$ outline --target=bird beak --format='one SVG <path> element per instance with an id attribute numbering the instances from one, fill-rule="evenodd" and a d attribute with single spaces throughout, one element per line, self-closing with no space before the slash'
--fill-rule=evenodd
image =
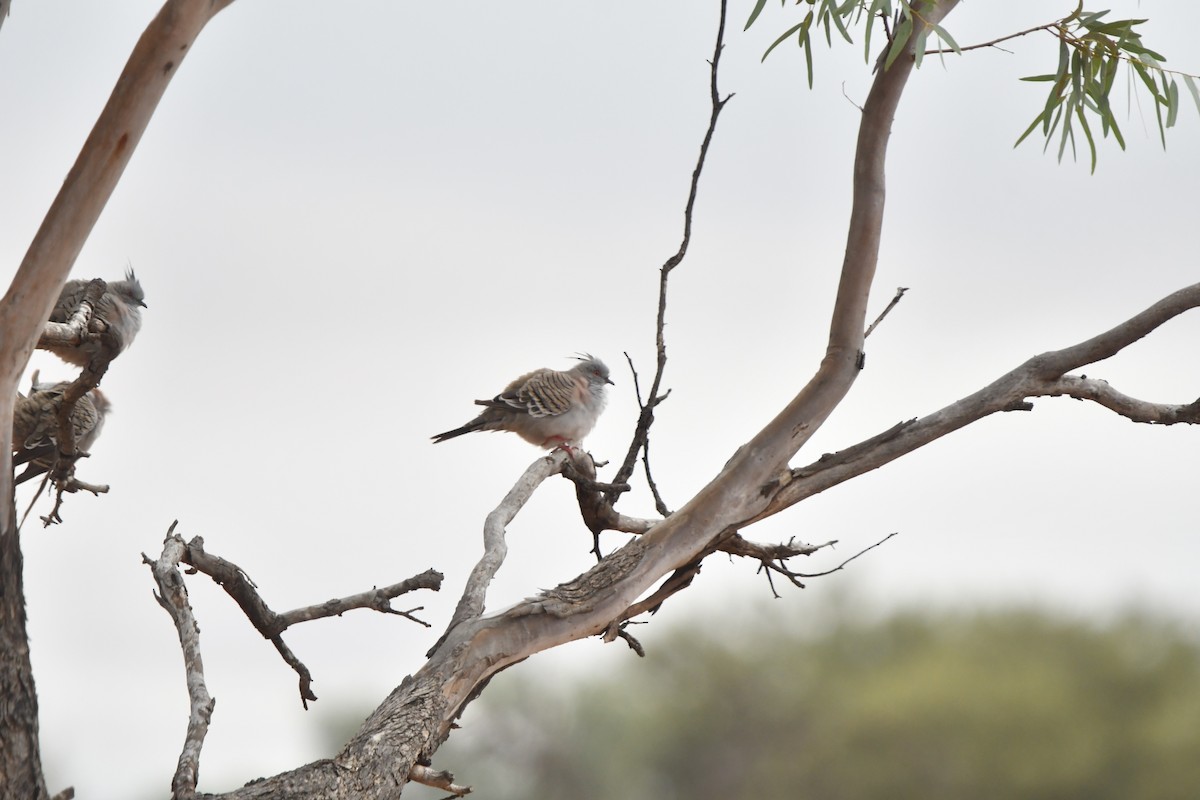
<path id="1" fill-rule="evenodd" d="M 137 301 L 137 305 L 141 306 L 143 308 L 148 308 L 147 304 L 143 301 Z"/>
<path id="2" fill-rule="evenodd" d="M 610 379 L 606 378 L 605 380 L 608 385 L 615 385 L 615 383 Z"/>

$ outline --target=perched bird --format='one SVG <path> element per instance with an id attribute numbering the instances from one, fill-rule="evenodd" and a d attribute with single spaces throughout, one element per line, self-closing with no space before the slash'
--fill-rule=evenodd
<path id="1" fill-rule="evenodd" d="M 84 367 L 108 345 L 116 350 L 110 354 L 114 358 L 130 346 L 141 325 L 140 309 L 146 307 L 143 289 L 131 268 L 122 281 L 107 282 L 107 289 L 94 308 L 88 329 L 91 334 L 103 334 L 101 340 L 89 339 L 78 345 L 52 345 L 45 347 L 71 365 Z M 89 281 L 75 279 L 66 283 L 48 321 L 59 323 L 68 322 L 83 300 Z"/>
<path id="2" fill-rule="evenodd" d="M 14 482 L 18 485 L 51 469 L 57 456 L 57 417 L 68 382 L 51 383 L 39 383 L 35 372 L 33 386 L 29 396 L 18 395 L 13 422 L 13 467 L 28 464 L 25 470 Z M 111 404 L 99 389 L 93 389 L 78 400 L 71 417 L 77 453 L 86 454 L 99 436 Z"/>
<path id="3" fill-rule="evenodd" d="M 581 363 L 566 372 L 544 368 L 525 374 L 511 382 L 503 391 L 491 400 L 476 400 L 475 404 L 487 407 L 478 417 L 461 427 L 431 437 L 437 443 L 474 431 L 511 431 L 531 443 L 547 449 L 578 443 L 591 431 L 605 405 L 605 387 L 613 383 L 609 378 L 609 371 L 603 362 L 589 355 L 580 357 Z"/>

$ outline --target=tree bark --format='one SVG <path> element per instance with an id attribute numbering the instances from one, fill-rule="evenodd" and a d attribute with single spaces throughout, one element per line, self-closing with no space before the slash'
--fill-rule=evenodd
<path id="1" fill-rule="evenodd" d="M 0 424 L 0 554 L 0 799 L 41 800 L 47 797 L 39 754 L 36 692 L 30 663 L 23 588 L 23 562 L 17 528 L 11 456 L 14 403 L 21 375 L 79 252 L 118 182 L 172 77 L 205 23 L 233 0 L 168 0 L 140 38 L 111 95 L 28 250 L 5 296 L 0 303 Z"/>

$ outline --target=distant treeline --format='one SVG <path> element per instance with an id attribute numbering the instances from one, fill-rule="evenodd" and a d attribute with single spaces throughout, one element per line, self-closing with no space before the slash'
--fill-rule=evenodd
<path id="1" fill-rule="evenodd" d="M 498 676 L 435 761 L 489 800 L 754 800 L 797 797 L 806 800 L 1193 800 L 1200 797 L 1200 645 L 1181 627 L 1138 614 L 1101 626 L 1015 611 L 953 616 L 900 615 L 880 622 L 843 622 L 818 633 L 788 635 L 786 625 L 710 619 L 689 628 L 643 629 L 648 658 L 630 656 L 616 671 L 581 670 L 550 688 L 534 662 Z"/>

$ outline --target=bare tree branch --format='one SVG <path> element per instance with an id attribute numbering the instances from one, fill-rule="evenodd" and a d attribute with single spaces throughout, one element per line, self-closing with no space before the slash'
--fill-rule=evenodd
<path id="1" fill-rule="evenodd" d="M 639 417 L 630 446 L 613 482 L 617 484 L 627 483 L 633 474 L 638 453 L 645 450 L 656 407 L 668 397 L 669 393 L 659 394 L 666 367 L 665 321 L 668 281 L 671 271 L 683 261 L 690 243 L 694 207 L 697 196 L 700 178 L 720 113 L 733 94 L 721 99 L 718 88 L 718 80 L 720 57 L 724 47 L 723 41 L 726 17 L 726 0 L 721 0 L 717 33 L 713 56 L 710 62 L 710 118 L 692 175 L 684 213 L 684 229 L 679 249 L 661 266 L 656 329 L 656 371 L 644 404 L 638 391 Z M 651 479 L 651 485 L 658 509 L 666 517 L 667 508 Z M 615 503 L 619 496 L 611 492 L 606 496 L 610 503 Z M 632 361 L 626 353 L 636 385 L 637 378 Z M 646 475 L 650 479 L 649 466 L 646 462 Z"/>
<path id="2" fill-rule="evenodd" d="M 389 600 L 402 594 L 421 589 L 439 590 L 443 576 L 432 569 L 396 584 L 280 614 L 273 612 L 259 594 L 256 586 L 243 569 L 235 564 L 205 551 L 203 538 L 198 536 L 185 544 L 177 559 L 212 578 L 238 604 L 254 627 L 273 644 L 283 659 L 298 675 L 300 696 L 305 710 L 309 702 L 318 700 L 311 688 L 312 676 L 308 669 L 283 641 L 281 634 L 291 625 L 316 619 L 338 615 L 355 608 L 368 608 L 384 613 L 396 614 L 428 627 L 426 623 L 412 616 L 411 611 L 399 611 L 391 608 Z M 178 521 L 172 523 L 169 543 Z"/>
<path id="3" fill-rule="evenodd" d="M 1192 424 L 1200 423 L 1200 400 L 1185 404 L 1165 404 L 1142 401 L 1124 394 L 1113 388 L 1106 381 L 1080 376 L 1067 375 L 1054 382 L 1048 382 L 1043 391 L 1044 396 L 1068 396 L 1083 400 L 1090 400 L 1135 422 L 1168 425 L 1181 423 Z"/>
<path id="4" fill-rule="evenodd" d="M 143 562 L 149 565 L 158 588 L 155 598 L 172 618 L 177 630 L 183 654 L 190 705 L 190 713 L 185 741 L 172 782 L 172 800 L 190 800 L 194 797 L 198 778 L 200 755 L 216 701 L 207 691 L 199 642 L 199 630 L 188 599 L 186 587 L 178 566 L 188 549 L 181 537 L 173 533 L 177 523 L 172 523 L 159 560 L 153 560 L 142 553 Z"/>
<path id="5" fill-rule="evenodd" d="M 532 463 L 500 503 L 485 519 L 483 534 L 485 551 L 469 577 L 461 597 L 445 633 L 426 655 L 431 655 L 441 644 L 455 627 L 465 620 L 479 617 L 485 608 L 486 590 L 507 556 L 506 528 L 528 501 L 537 487 L 550 476 L 561 471 L 572 453 L 563 449 L 558 449 Z"/>
<path id="6" fill-rule="evenodd" d="M 454 781 L 454 776 L 446 771 L 437 771 L 418 764 L 411 769 L 409 775 L 410 779 L 418 783 L 445 791 L 451 792 L 451 797 L 461 797 L 472 792 L 471 787 L 458 785 Z"/>
<path id="7" fill-rule="evenodd" d="M 899 302 L 908 290 L 908 287 L 898 287 L 896 294 L 884 309 L 870 325 L 864 333 L 864 341 Z"/>
<path id="8" fill-rule="evenodd" d="M 106 290 L 106 282 L 100 279 L 94 279 L 88 285 L 82 302 L 65 324 L 49 321 L 45 322 L 45 327 L 37 343 L 38 347 L 48 348 L 55 346 L 79 347 L 89 335 L 89 325 L 94 309 Z"/>
<path id="9" fill-rule="evenodd" d="M 1200 422 L 1200 401 L 1178 405 L 1148 403 L 1125 395 L 1099 380 L 1066 375 L 1066 372 L 1110 357 L 1181 313 L 1200 306 L 1200 282 L 1169 295 L 1128 320 L 1107 331 L 1071 347 L 1034 356 L 984 388 L 925 417 L 902 422 L 864 442 L 800 468 L 782 471 L 762 485 L 763 494 L 772 498 L 767 508 L 743 524 L 763 519 L 838 484 L 890 462 L 918 448 L 986 416 L 1003 411 L 1032 409 L 1029 397 L 1067 395 L 1097 403 L 1136 422 L 1167 424 Z"/>
<path id="10" fill-rule="evenodd" d="M 650 529 L 655 521 L 627 517 L 618 513 L 604 492 L 620 492 L 629 490 L 627 484 L 616 486 L 596 482 L 596 469 L 594 461 L 589 457 L 571 460 L 564 465 L 563 476 L 575 483 L 577 499 L 583 519 L 593 537 L 592 551 L 598 561 L 602 558 L 599 539 L 601 533 L 607 530 L 614 530 L 640 534 Z"/>

